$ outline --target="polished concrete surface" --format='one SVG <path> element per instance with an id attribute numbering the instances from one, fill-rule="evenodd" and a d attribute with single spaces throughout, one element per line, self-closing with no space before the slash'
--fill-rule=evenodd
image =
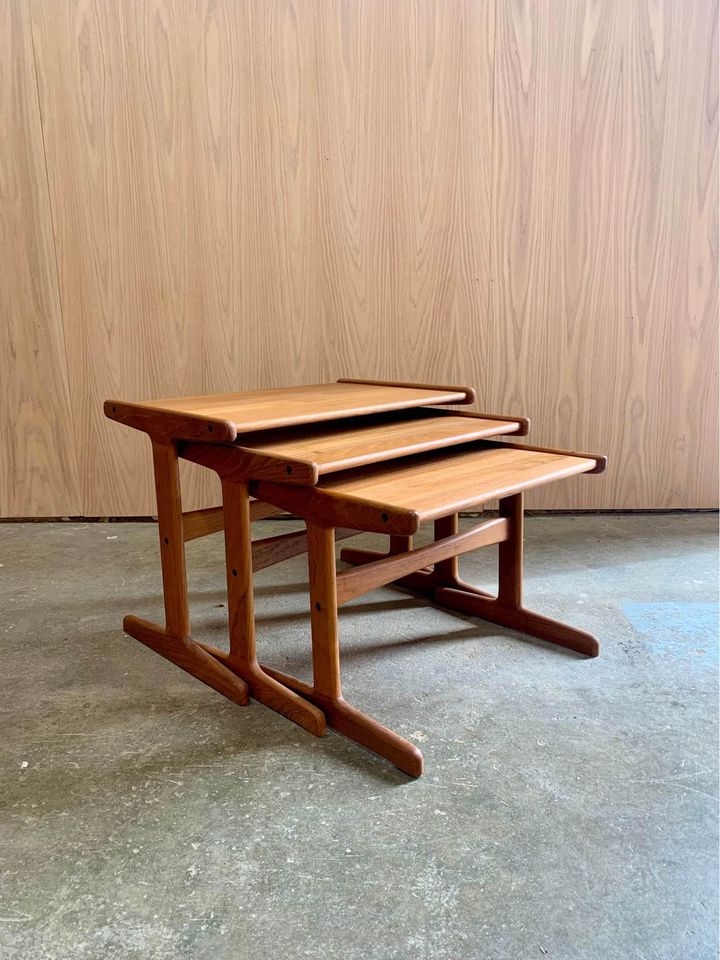
<path id="1" fill-rule="evenodd" d="M 237 707 L 121 633 L 126 612 L 157 619 L 161 609 L 155 526 L 147 524 L 16 524 L 0 526 L 0 640 L 2 644 L 0 772 L 0 957 L 4 960 L 292 960 L 305 957 L 350 960 L 713 960 L 717 955 L 717 711 L 718 701 L 716 516 L 530 517 L 527 526 L 527 606 L 595 632 L 602 641 L 601 657 L 592 661 L 385 588 L 353 603 L 341 615 L 345 690 L 348 700 L 420 744 L 426 773 L 416 782 L 333 732 L 318 740 L 259 704 Z M 259 643 L 264 659 L 287 671 L 309 675 L 304 556 L 257 575 Z M 188 545 L 196 636 L 221 646 L 226 631 L 221 536 Z M 490 584 L 494 550 L 460 560 L 464 578 Z M 258 534 L 285 532 L 292 524 L 266 520 Z M 379 539 L 364 535 L 352 543 L 371 545 Z"/>

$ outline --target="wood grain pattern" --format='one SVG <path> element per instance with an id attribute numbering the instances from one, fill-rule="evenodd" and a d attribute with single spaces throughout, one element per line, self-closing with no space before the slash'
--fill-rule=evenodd
<path id="1" fill-rule="evenodd" d="M 233 423 L 237 434 L 255 430 L 333 420 L 349 416 L 360 416 L 381 411 L 402 410 L 423 405 L 465 403 L 468 389 L 387 384 L 371 385 L 348 382 L 332 382 L 274 389 L 148 400 L 140 404 L 126 404 L 138 408 L 137 412 L 157 411 L 174 415 L 186 414 L 192 418 L 204 418 L 224 427 L 227 422 Z M 113 406 L 116 401 L 107 401 L 105 412 L 111 418 L 116 416 Z M 117 401 L 118 413 L 123 414 L 122 401 Z M 149 430 L 147 426 L 139 424 L 138 429 Z M 234 440 L 234 436 L 216 438 Z M 200 435 L 192 431 L 192 439 Z"/>
<path id="2" fill-rule="evenodd" d="M 429 415 L 428 411 L 415 411 L 404 417 L 396 415 L 343 420 L 315 426 L 245 434 L 242 445 L 250 453 L 288 464 L 312 463 L 320 475 L 430 450 L 444 448 L 482 438 L 516 432 L 520 424 L 515 421 L 484 418 L 478 415 L 471 417 Z M 281 479 L 255 472 L 252 476 L 265 479 Z M 192 448 L 205 448 L 208 444 L 192 444 Z M 286 469 L 285 483 L 292 480 Z M 188 455 L 185 445 L 182 456 Z"/>
<path id="3" fill-rule="evenodd" d="M 30 0 L 32 38 L 25 3 L 4 0 L 0 57 L 3 137 L 9 137 L 2 161 L 2 271 L 13 280 L 1 294 L 15 360 L 3 398 L 1 512 L 44 515 L 72 510 L 90 515 L 149 514 L 154 503 L 147 441 L 104 420 L 103 398 L 185 395 L 310 383 L 344 376 L 471 384 L 482 410 L 530 415 L 538 443 L 606 450 L 612 467 L 599 482 L 557 485 L 529 498 L 530 507 L 696 507 L 717 505 L 718 0 L 517 0 L 403 0 L 369 3 L 358 0 L 144 0 L 120 5 L 91 0 Z M 183 463 L 187 507 L 217 503 L 217 483 Z M 30 99 L 34 47 L 42 132 Z M 42 195 L 44 139 L 52 220 Z M 53 241 L 60 282 L 53 285 Z"/>
<path id="4" fill-rule="evenodd" d="M 318 496 L 361 501 L 377 505 L 378 509 L 415 511 L 421 520 L 429 520 L 454 513 L 549 482 L 592 471 L 596 465 L 596 459 L 562 452 L 550 452 L 519 445 L 483 443 L 467 445 L 439 454 L 427 454 L 330 476 L 322 481 L 320 487 L 305 491 L 310 499 L 317 490 Z"/>
<path id="5" fill-rule="evenodd" d="M 598 458 L 561 451 L 550 451 L 529 446 L 481 441 L 444 452 L 425 454 L 347 471 L 322 478 L 318 486 L 305 488 L 265 481 L 251 482 L 250 489 L 260 499 L 294 512 L 320 526 L 339 526 L 409 536 L 415 533 L 420 522 L 446 516 L 558 480 L 598 469 Z"/>
<path id="6" fill-rule="evenodd" d="M 3 358 L 0 379 L 0 516 L 73 515 L 82 513 L 67 374 L 65 348 L 56 273 L 55 254 L 38 101 L 29 13 L 26 0 L 0 0 L 0 354 Z"/>
<path id="7" fill-rule="evenodd" d="M 717 126 L 718 120 L 717 3 L 711 0 L 690 3 L 544 0 L 497 6 L 493 188 L 493 309 L 489 326 L 490 382 L 486 403 L 511 409 L 520 403 L 533 420 L 535 441 L 561 445 L 578 443 L 608 452 L 611 469 L 598 483 L 550 489 L 528 500 L 534 506 L 699 507 L 717 505 Z"/>
<path id="8" fill-rule="evenodd" d="M 438 538 L 433 543 L 396 556 L 391 555 L 337 574 L 337 607 L 380 586 L 396 581 L 427 566 L 439 566 L 467 552 L 505 540 L 508 536 L 507 523 L 504 517 L 499 517 L 475 526 L 469 530 Z"/>
<path id="9" fill-rule="evenodd" d="M 146 440 L 132 431 L 122 431 L 105 419 L 97 397 L 135 397 L 205 392 L 202 315 L 199 306 L 194 164 L 191 143 L 191 44 L 194 26 L 184 4 L 171 0 L 144 0 L 139 4 L 106 4 L 88 0 L 30 0 L 63 313 L 67 344 L 68 375 L 73 387 L 73 405 L 84 513 L 91 515 L 152 513 L 152 481 Z M 184 499 L 188 507 L 205 505 L 211 480 L 185 469 Z"/>

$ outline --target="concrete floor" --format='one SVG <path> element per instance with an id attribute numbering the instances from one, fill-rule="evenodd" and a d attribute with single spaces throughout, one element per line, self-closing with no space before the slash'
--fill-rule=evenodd
<path id="1" fill-rule="evenodd" d="M 332 732 L 318 740 L 258 704 L 235 706 L 121 633 L 126 611 L 157 619 L 161 610 L 155 527 L 147 524 L 21 524 L 0 526 L 0 635 L 3 649 L 0 762 L 0 957 L 16 960 L 250 960 L 293 960 L 297 958 L 476 960 L 709 960 L 717 956 L 717 752 L 716 516 L 538 517 L 527 522 L 527 605 L 595 632 L 603 643 L 601 658 L 591 661 L 386 589 L 354 603 L 341 615 L 346 698 L 422 745 L 427 773 L 416 782 Z M 257 575 L 259 642 L 265 658 L 282 668 L 308 676 L 305 560 L 303 556 Z M 221 537 L 189 544 L 196 635 L 220 645 L 225 631 Z M 460 561 L 465 579 L 491 583 L 493 550 Z M 285 532 L 291 525 L 269 520 L 261 533 Z"/>

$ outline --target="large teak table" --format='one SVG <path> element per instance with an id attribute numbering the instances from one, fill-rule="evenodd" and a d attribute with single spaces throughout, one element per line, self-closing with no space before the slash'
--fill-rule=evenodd
<path id="1" fill-rule="evenodd" d="M 106 416 L 147 433 L 152 441 L 165 609 L 165 626 L 128 616 L 123 620 L 126 632 L 237 703 L 245 704 L 250 695 L 318 736 L 330 726 L 388 760 L 413 777 L 422 774 L 422 755 L 415 745 L 347 703 L 341 691 L 338 607 L 374 588 L 390 583 L 427 595 L 439 605 L 503 625 L 595 657 L 599 642 L 587 633 L 525 609 L 522 603 L 523 492 L 582 472 L 597 473 L 605 468 L 604 456 L 537 447 L 493 438 L 507 434 L 526 435 L 528 418 L 450 410 L 447 406 L 472 404 L 475 393 L 470 388 L 346 380 L 321 385 L 134 403 L 112 400 L 105 403 Z M 257 661 L 253 601 L 253 572 L 308 550 L 313 681 L 310 685 Z M 226 653 L 191 637 L 184 542 L 224 529 L 230 642 Z M 178 457 L 215 470 L 222 484 L 222 507 L 182 513 Z M 476 589 L 458 578 L 458 556 L 489 544 L 499 544 L 499 583 L 497 597 Z M 251 521 L 286 512 L 303 519 L 307 530 L 252 541 Z M 340 556 L 354 568 L 336 571 L 335 541 L 365 531 L 388 534 L 387 553 L 345 548 Z M 499 500 L 499 515 L 459 533 L 457 514 Z M 413 537 L 421 523 L 433 521 L 434 542 L 413 549 Z"/>

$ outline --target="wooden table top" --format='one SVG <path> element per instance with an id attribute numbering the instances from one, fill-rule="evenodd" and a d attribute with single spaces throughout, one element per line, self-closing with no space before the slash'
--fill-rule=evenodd
<path id="1" fill-rule="evenodd" d="M 521 433 L 525 426 L 523 418 L 512 420 L 470 414 L 464 415 L 436 408 L 417 408 L 373 415 L 244 434 L 232 445 L 189 441 L 180 443 L 178 453 L 183 458 L 218 471 L 227 478 L 264 480 L 312 486 L 324 475 L 432 450 L 443 449 L 482 438 L 509 433 Z"/>
<path id="2" fill-rule="evenodd" d="M 319 476 L 372 463 L 446 447 L 492 436 L 518 432 L 522 423 L 517 420 L 454 415 L 450 412 L 425 408 L 373 416 L 250 434 L 241 437 L 242 447 L 282 462 L 304 461 L 314 463 Z"/>
<path id="3" fill-rule="evenodd" d="M 207 442 L 233 442 L 240 433 L 336 419 L 435 404 L 465 404 L 473 402 L 475 395 L 471 388 L 342 380 L 337 382 L 266 390 L 151 400 L 134 403 L 117 400 L 105 401 L 105 416 L 146 432 L 158 439 L 201 439 Z"/>
<path id="4" fill-rule="evenodd" d="M 604 467 L 604 458 L 562 451 L 554 451 L 503 442 L 481 441 L 446 452 L 420 455 L 348 471 L 321 479 L 318 486 L 303 489 L 270 482 L 260 482 L 253 486 L 259 498 L 306 516 L 331 517 L 336 513 L 347 526 L 352 526 L 353 513 L 362 529 L 408 534 L 415 532 L 419 523 L 477 507 L 485 503 L 584 472 L 600 472 Z"/>

